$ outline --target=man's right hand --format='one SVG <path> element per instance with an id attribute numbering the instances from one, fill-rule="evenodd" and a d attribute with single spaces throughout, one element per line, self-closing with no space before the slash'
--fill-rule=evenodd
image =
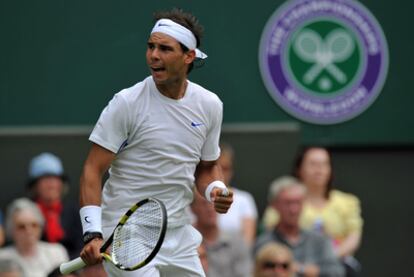
<path id="1" fill-rule="evenodd" d="M 92 240 L 84 246 L 80 254 L 80 256 L 85 263 L 89 265 L 97 264 L 102 262 L 102 256 L 100 252 L 100 249 L 103 243 L 103 239 L 99 238 L 95 238 Z"/>

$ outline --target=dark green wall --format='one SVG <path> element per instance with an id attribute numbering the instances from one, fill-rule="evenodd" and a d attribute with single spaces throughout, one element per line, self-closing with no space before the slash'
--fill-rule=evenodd
<path id="1" fill-rule="evenodd" d="M 361 248 L 357 254 L 363 265 L 363 276 L 381 277 L 400 276 L 412 276 L 412 246 L 411 239 L 414 228 L 414 207 L 412 197 L 414 190 L 413 181 L 414 147 L 397 149 L 381 148 L 360 149 L 340 148 L 332 148 L 335 178 L 334 185 L 340 189 L 356 194 L 361 199 L 362 213 L 364 220 L 364 230 Z"/>
<path id="2" fill-rule="evenodd" d="M 0 32 L 2 36 L 0 47 L 2 55 L 0 66 L 0 126 L 25 125 L 90 125 L 95 122 L 101 110 L 114 93 L 141 80 L 148 74 L 144 60 L 145 43 L 152 25 L 151 14 L 156 10 L 178 6 L 196 14 L 206 29 L 202 47 L 209 55 L 206 65 L 192 74 L 190 78 L 215 91 L 225 103 L 224 121 L 228 123 L 239 122 L 299 122 L 287 114 L 272 100 L 264 86 L 258 70 L 258 45 L 263 28 L 269 17 L 284 1 L 264 0 L 259 3 L 248 1 L 192 1 L 188 0 L 174 1 L 157 0 L 144 2 L 135 0 L 113 1 L 65 1 L 61 0 L 27 1 L 0 1 Z M 414 5 L 409 1 L 363 0 L 363 4 L 374 14 L 383 27 L 390 48 L 390 63 L 389 74 L 383 90 L 379 97 L 369 109 L 357 118 L 344 123 L 331 126 L 320 126 L 302 123 L 303 141 L 309 143 L 318 142 L 333 145 L 412 145 L 414 141 L 414 125 L 411 113 L 414 96 L 410 80 L 414 60 L 411 52 L 413 41 L 409 21 Z"/>

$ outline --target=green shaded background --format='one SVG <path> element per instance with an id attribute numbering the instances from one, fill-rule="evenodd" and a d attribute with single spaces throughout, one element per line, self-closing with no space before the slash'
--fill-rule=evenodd
<path id="1" fill-rule="evenodd" d="M 228 123 L 241 122 L 300 122 L 283 111 L 270 97 L 263 84 L 258 67 L 258 45 L 263 28 L 269 17 L 285 1 L 263 0 L 258 2 L 229 0 L 225 1 L 163 1 L 159 0 L 149 1 L 128 0 L 120 1 L 67 1 L 61 0 L 17 1 L 0 1 L 0 32 L 2 36 L 0 47 L 2 55 L 0 67 L 0 126 L 53 125 L 93 125 L 100 112 L 114 93 L 141 80 L 148 74 L 144 57 L 146 39 L 152 26 L 152 12 L 177 6 L 192 12 L 199 17 L 206 30 L 202 49 L 210 55 L 204 68 L 194 71 L 190 78 L 217 93 L 225 103 L 224 121 Z M 371 107 L 361 115 L 345 123 L 328 126 L 319 126 L 301 122 L 305 143 L 321 143 L 333 145 L 410 145 L 414 143 L 414 126 L 411 112 L 414 95 L 411 91 L 412 31 L 409 22 L 414 5 L 408 1 L 371 1 L 360 1 L 372 12 L 381 24 L 387 39 L 390 51 L 390 69 L 383 91 Z"/>

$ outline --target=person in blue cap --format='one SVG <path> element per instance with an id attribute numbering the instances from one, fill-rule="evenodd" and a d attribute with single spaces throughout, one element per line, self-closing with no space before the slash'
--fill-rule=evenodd
<path id="1" fill-rule="evenodd" d="M 29 177 L 28 186 L 32 200 L 38 205 L 45 219 L 45 224 L 42 236 L 42 240 L 50 242 L 57 242 L 63 244 L 71 257 L 76 257 L 82 248 L 82 241 L 79 239 L 82 235 L 82 228 L 79 220 L 77 203 L 71 199 L 63 199 L 68 188 L 68 179 L 64 171 L 61 160 L 54 154 L 45 152 L 33 157 L 29 165 Z"/>

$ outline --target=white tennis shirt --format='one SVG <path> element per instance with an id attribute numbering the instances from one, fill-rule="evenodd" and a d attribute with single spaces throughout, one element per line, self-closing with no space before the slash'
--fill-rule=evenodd
<path id="1" fill-rule="evenodd" d="M 151 76 L 141 82 L 116 94 L 103 111 L 96 125 L 89 138 L 93 142 L 117 154 L 109 170 L 110 176 L 104 186 L 102 194 L 102 225 L 104 233 L 111 232 L 121 217 L 131 205 L 147 197 L 155 197 L 164 202 L 167 209 L 169 227 L 180 226 L 190 222 L 184 208 L 191 203 L 193 198 L 194 175 L 195 169 L 200 160 L 209 161 L 218 159 L 220 150 L 218 146 L 222 120 L 222 103 L 216 95 L 196 84 L 189 81 L 184 97 L 178 100 L 172 99 L 160 94 Z"/>

